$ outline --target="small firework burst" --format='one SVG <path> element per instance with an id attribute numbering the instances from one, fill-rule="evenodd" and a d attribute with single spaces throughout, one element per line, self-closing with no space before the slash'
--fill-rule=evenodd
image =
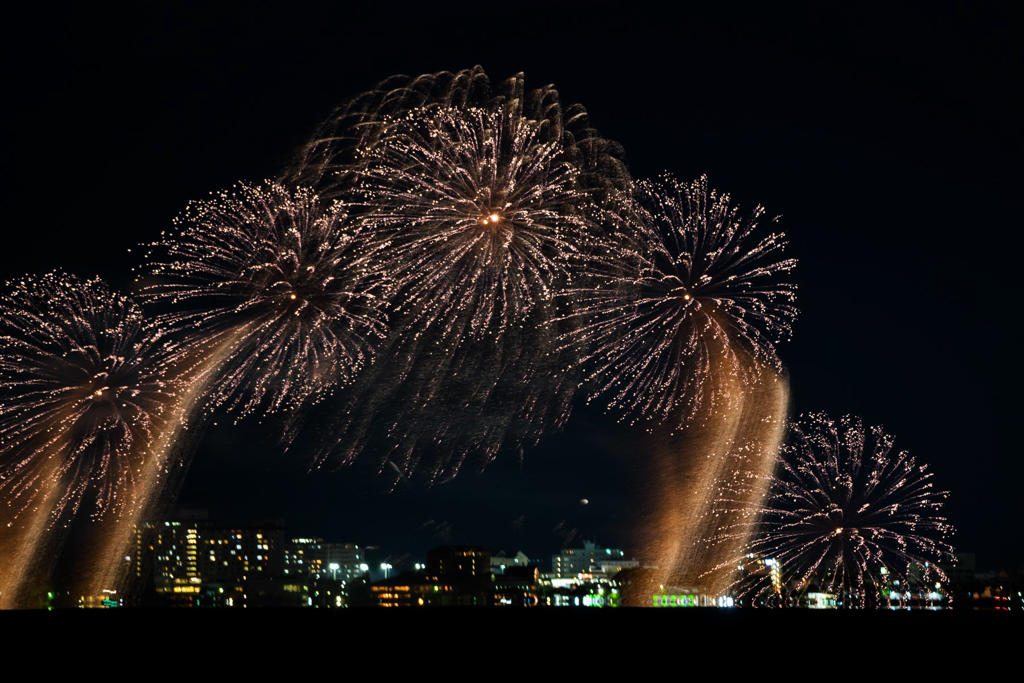
<path id="1" fill-rule="evenodd" d="M 344 207 L 336 202 L 326 206 L 308 189 L 291 190 L 269 181 L 259 186 L 242 184 L 211 199 L 192 203 L 176 223 L 177 233 L 154 246 L 163 251 L 160 258 L 152 258 L 151 271 L 156 282 L 143 289 L 148 299 L 172 307 L 159 318 L 170 330 L 184 333 L 192 348 L 220 346 L 223 359 L 218 366 L 219 378 L 208 391 L 210 404 L 249 414 L 262 405 L 269 411 L 294 408 L 307 401 L 319 399 L 336 385 L 347 383 L 372 357 L 373 349 L 387 329 L 371 254 L 361 248 L 358 232 L 350 225 Z"/>
<path id="2" fill-rule="evenodd" d="M 758 225 L 765 211 L 760 207 L 744 217 L 728 195 L 709 190 L 706 178 L 685 184 L 667 175 L 657 182 L 639 181 L 632 193 L 612 196 L 605 214 L 610 236 L 608 243 L 590 258 L 588 287 L 568 288 L 563 294 L 575 306 L 569 316 L 578 326 L 562 337 L 565 343 L 579 346 L 590 365 L 591 399 L 604 395 L 610 396 L 610 405 L 636 421 L 646 419 L 684 424 L 703 401 L 717 402 L 718 373 L 725 372 L 749 381 L 761 367 L 781 368 L 774 344 L 789 337 L 795 314 L 795 286 L 782 279 L 797 263 L 780 255 L 786 244 L 781 232 L 759 236 Z"/>
<path id="3" fill-rule="evenodd" d="M 132 502 L 135 477 L 154 445 L 171 413 L 179 386 L 166 369 L 172 348 L 160 342 L 159 330 L 145 319 L 136 303 L 111 291 L 98 279 L 85 281 L 58 272 L 39 277 L 25 277 L 8 285 L 8 291 L 0 297 L 0 398 L 0 488 L 10 505 L 21 511 L 41 498 L 55 494 L 51 507 L 55 519 L 67 512 L 77 512 L 84 499 L 95 501 L 95 517 Z"/>
<path id="4" fill-rule="evenodd" d="M 562 143 L 543 141 L 539 124 L 501 111 L 438 109 L 416 110 L 388 128 L 390 133 L 364 153 L 361 189 L 367 200 L 366 231 L 386 255 L 397 287 L 394 310 L 405 313 L 416 336 L 439 324 L 447 327 L 442 337 L 500 335 L 510 326 L 521 325 L 532 310 L 551 299 L 555 286 L 568 279 L 570 265 L 589 241 L 591 230 L 584 216 L 588 198 L 578 189 L 576 168 L 564 161 Z"/>
<path id="5" fill-rule="evenodd" d="M 715 570 L 732 572 L 748 558 L 773 566 L 773 572 L 743 570 L 734 588 L 744 597 L 756 601 L 789 586 L 801 590 L 815 584 L 821 592 L 834 594 L 845 607 L 871 607 L 888 603 L 892 592 L 918 573 L 931 580 L 947 580 L 937 563 L 951 560 L 953 549 L 946 540 L 954 529 L 939 512 L 949 493 L 935 490 L 931 472 L 905 451 L 894 451 L 894 439 L 879 427 L 865 428 L 859 418 L 845 417 L 837 423 L 824 414 L 811 414 L 794 423 L 788 444 L 781 450 L 773 476 L 740 474 L 723 482 L 715 512 L 724 522 L 713 543 L 740 535 L 748 539 L 743 557 L 726 562 Z M 752 498 L 747 494 L 754 486 L 764 493 Z"/>

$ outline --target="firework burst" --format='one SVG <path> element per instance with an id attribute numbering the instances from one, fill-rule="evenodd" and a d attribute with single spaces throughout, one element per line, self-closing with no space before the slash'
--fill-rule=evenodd
<path id="1" fill-rule="evenodd" d="M 906 582 L 914 570 L 945 581 L 946 577 L 936 563 L 952 558 L 952 547 L 945 541 L 954 528 L 938 513 L 949 493 L 935 490 L 930 472 L 906 452 L 894 450 L 894 439 L 879 427 L 865 428 L 859 418 L 845 417 L 837 423 L 823 414 L 811 414 L 792 425 L 789 443 L 781 450 L 774 475 L 738 475 L 724 482 L 715 511 L 725 522 L 712 542 L 719 542 L 739 534 L 750 537 L 743 557 L 726 562 L 715 571 L 732 571 L 748 557 L 773 561 L 778 567 L 774 581 L 764 572 L 746 572 L 735 585 L 740 594 L 750 598 L 763 598 L 787 585 L 802 586 L 817 584 L 822 592 L 835 593 L 846 606 L 876 606 L 888 601 L 890 586 Z M 765 492 L 752 500 L 745 494 L 754 486 Z"/>
<path id="2" fill-rule="evenodd" d="M 230 348 L 216 368 L 219 378 L 208 391 L 209 404 L 249 414 L 261 406 L 271 412 L 319 400 L 336 385 L 347 383 L 372 357 L 373 348 L 387 329 L 371 255 L 360 247 L 357 231 L 350 226 L 344 207 L 338 202 L 325 206 L 313 192 L 303 189 L 291 190 L 270 182 L 256 186 L 243 184 L 203 201 L 193 202 L 177 221 L 177 233 L 156 245 L 163 255 L 152 259 L 151 270 L 157 281 L 143 289 L 146 297 L 172 307 L 159 318 L 169 329 L 186 334 L 190 348 L 227 344 Z"/>
<path id="3" fill-rule="evenodd" d="M 136 303 L 110 291 L 103 282 L 54 273 L 39 277 L 27 277 L 9 285 L 9 292 L 0 297 L 0 338 L 4 349 L 0 362 L 0 488 L 8 503 L 20 511 L 56 491 L 51 508 L 55 520 L 67 511 L 76 512 L 86 496 L 95 500 L 95 517 L 131 503 L 136 476 L 171 412 L 179 386 L 166 370 L 172 348 L 161 343 L 157 327 L 146 321 Z"/>
<path id="4" fill-rule="evenodd" d="M 576 307 L 568 316 L 578 325 L 562 339 L 581 348 L 590 365 L 591 399 L 607 394 L 611 406 L 633 418 L 684 423 L 704 401 L 719 401 L 716 373 L 727 372 L 748 381 L 763 367 L 781 368 L 774 343 L 789 336 L 795 315 L 795 286 L 781 280 L 795 267 L 795 260 L 780 257 L 786 243 L 781 232 L 758 236 L 758 224 L 765 212 L 759 207 L 745 217 L 728 196 L 708 189 L 706 177 L 686 184 L 666 175 L 659 182 L 638 181 L 632 194 L 612 196 L 605 214 L 610 237 L 607 245 L 592 257 L 587 288 L 569 288 L 563 293 Z"/>
<path id="5" fill-rule="evenodd" d="M 501 111 L 438 109 L 413 111 L 390 128 L 390 134 L 364 154 L 361 188 L 367 199 L 366 232 L 386 248 L 398 289 L 394 309 L 410 316 L 409 326 L 419 336 L 440 322 L 448 328 L 442 336 L 501 334 L 511 325 L 521 324 L 535 307 L 551 300 L 554 286 L 568 279 L 571 264 L 590 239 L 591 228 L 584 217 L 588 200 L 577 184 L 578 170 L 564 160 L 562 143 L 543 141 L 539 124 Z"/>

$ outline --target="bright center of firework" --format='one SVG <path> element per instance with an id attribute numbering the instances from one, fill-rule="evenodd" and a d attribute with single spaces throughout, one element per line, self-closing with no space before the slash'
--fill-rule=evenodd
<path id="1" fill-rule="evenodd" d="M 499 214 L 495 213 L 492 213 L 481 218 L 481 224 L 485 225 L 489 223 L 495 224 L 499 222 L 501 218 Z"/>
<path id="2" fill-rule="evenodd" d="M 297 297 L 297 295 L 293 293 L 288 297 L 292 300 L 295 300 Z"/>
<path id="3" fill-rule="evenodd" d="M 688 292 L 684 286 L 679 286 L 673 288 L 669 293 L 669 297 L 676 297 L 680 298 L 685 301 L 691 301 L 692 295 Z"/>
<path id="4" fill-rule="evenodd" d="M 843 528 L 841 527 L 837 527 L 834 533 L 837 535 L 838 535 L 842 534 L 843 530 Z"/>
<path id="5" fill-rule="evenodd" d="M 102 387 L 94 392 L 94 395 L 98 396 L 102 396 L 104 390 Z"/>

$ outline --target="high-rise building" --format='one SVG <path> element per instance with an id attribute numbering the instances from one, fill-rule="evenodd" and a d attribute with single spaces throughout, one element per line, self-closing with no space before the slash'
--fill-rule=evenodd
<path id="1" fill-rule="evenodd" d="M 333 579 L 350 582 L 364 575 L 369 569 L 365 552 L 358 545 L 345 543 L 323 543 L 323 562 L 321 570 L 322 574 L 329 576 Z"/>
<path id="2" fill-rule="evenodd" d="M 319 538 L 295 538 L 286 544 L 284 554 L 284 574 L 290 576 L 305 576 L 319 573 L 322 562 L 322 556 L 323 540 Z"/>
<path id="3" fill-rule="evenodd" d="M 202 514 L 189 514 L 172 521 L 147 525 L 136 534 L 137 546 L 147 542 L 152 552 L 156 592 L 183 604 L 189 604 L 203 596 L 213 596 L 206 600 L 233 607 L 246 596 L 245 584 L 273 582 L 284 574 L 284 526 L 279 522 L 242 526 L 216 527 Z M 262 586 L 256 594 L 265 596 L 271 589 Z M 292 593 L 301 593 L 301 587 L 295 587 Z"/>
<path id="4" fill-rule="evenodd" d="M 358 545 L 343 543 L 325 543 L 321 538 L 297 538 L 286 544 L 284 559 L 284 573 L 288 576 L 303 576 L 316 575 L 328 577 L 334 580 L 348 582 L 355 580 L 367 572 L 369 568 L 364 550 L 360 549 Z"/>
<path id="5" fill-rule="evenodd" d="M 432 549 L 428 552 L 427 563 L 427 574 L 433 576 L 453 580 L 476 580 L 490 577 L 490 552 L 478 547 L 445 546 Z"/>

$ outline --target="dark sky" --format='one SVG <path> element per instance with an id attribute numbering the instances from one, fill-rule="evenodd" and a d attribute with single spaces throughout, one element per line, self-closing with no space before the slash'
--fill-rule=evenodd
<path id="1" fill-rule="evenodd" d="M 61 268 L 128 288 L 142 250 L 127 250 L 156 237 L 189 200 L 232 184 L 273 175 L 336 102 L 396 73 L 416 74 L 483 65 L 494 81 L 522 71 L 530 88 L 555 83 L 565 103 L 582 102 L 603 134 L 624 145 L 633 175 L 644 178 L 668 170 L 685 179 L 703 174 L 747 208 L 760 202 L 781 219 L 797 258 L 800 314 L 793 341 L 780 348 L 791 375 L 793 412 L 855 413 L 895 434 L 898 444 L 932 464 L 939 486 L 953 491 L 946 513 L 958 527 L 957 548 L 978 553 L 979 567 L 1024 563 L 1018 485 L 1024 473 L 1019 444 L 1021 218 L 1019 208 L 1021 140 L 1019 24 L 1002 8 L 976 6 L 948 14 L 859 6 L 845 10 L 759 11 L 736 7 L 666 12 L 634 3 L 590 3 L 576 11 L 552 9 L 545 3 L 494 4 L 403 12 L 394 5 L 328 9 L 295 5 L 263 13 L 241 4 L 209 10 L 135 8 L 125 14 L 78 4 L 8 21 L 4 50 L 6 226 L 0 278 Z M 221 518 L 286 518 L 293 532 L 381 547 L 380 556 L 419 555 L 439 541 L 470 542 L 546 557 L 560 546 L 556 525 L 632 550 L 648 476 L 639 439 L 599 412 L 579 410 L 566 429 L 525 454 L 523 468 L 513 453 L 481 475 L 466 470 L 452 485 L 384 494 L 384 482 L 363 468 L 307 475 L 300 460 L 270 451 L 258 428 L 217 427 L 202 441 L 181 499 Z"/>

